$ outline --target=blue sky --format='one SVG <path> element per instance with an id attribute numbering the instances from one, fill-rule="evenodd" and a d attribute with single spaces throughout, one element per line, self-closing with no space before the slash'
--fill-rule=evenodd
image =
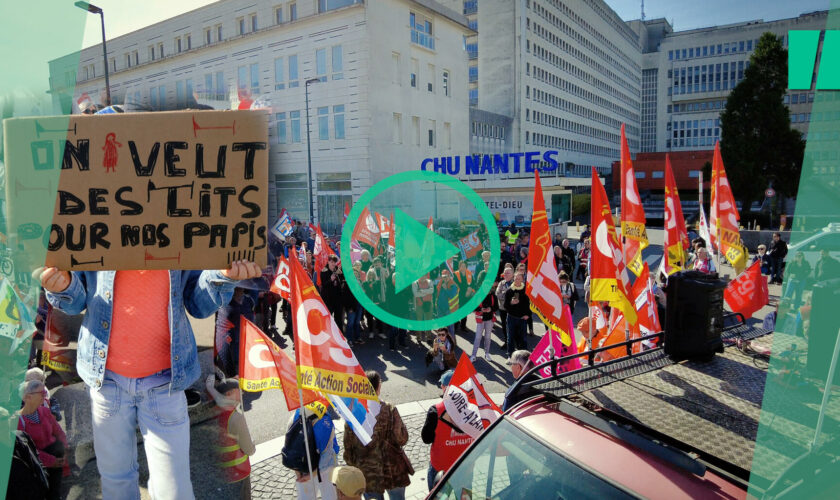
<path id="1" fill-rule="evenodd" d="M 830 0 L 645 0 L 646 15 L 648 19 L 664 17 L 673 22 L 675 29 L 682 30 L 759 19 L 766 21 L 789 17 L 795 17 L 802 13 L 827 9 Z M 105 10 L 106 31 L 109 39 L 211 3 L 207 0 L 96 0 L 92 2 Z M 75 7 L 67 1 L 67 15 L 85 19 L 86 24 L 83 46 L 87 46 L 100 42 L 99 16 L 90 15 Z M 605 0 L 624 20 L 640 18 L 640 0 Z"/>

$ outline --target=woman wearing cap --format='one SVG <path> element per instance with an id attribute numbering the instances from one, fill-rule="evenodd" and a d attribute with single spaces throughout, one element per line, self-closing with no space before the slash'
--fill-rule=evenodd
<path id="1" fill-rule="evenodd" d="M 409 474 L 413 473 L 409 460 L 402 449 L 408 441 L 408 431 L 396 407 L 380 399 L 380 407 L 373 429 L 372 439 L 368 445 L 363 445 L 349 426 L 345 423 L 344 440 L 344 458 L 347 464 L 357 467 L 363 472 L 366 481 L 365 498 L 383 500 L 386 490 L 390 500 L 401 500 L 405 498 L 405 489 L 410 483 Z M 381 378 L 378 372 L 370 370 L 365 373 L 379 396 L 381 388 Z"/>
<path id="2" fill-rule="evenodd" d="M 39 459 L 47 471 L 49 483 L 48 499 L 60 499 L 62 475 L 69 475 L 69 468 L 65 457 L 67 445 L 66 435 L 48 408 L 43 405 L 45 392 L 44 384 L 39 380 L 30 380 L 22 383 L 19 387 L 19 393 L 24 405 L 19 413 L 17 429 L 24 431 L 31 437 L 37 449 Z"/>

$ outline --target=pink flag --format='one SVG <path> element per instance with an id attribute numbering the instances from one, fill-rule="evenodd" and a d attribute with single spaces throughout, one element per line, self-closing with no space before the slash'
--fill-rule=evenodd
<path id="1" fill-rule="evenodd" d="M 561 336 L 559 332 L 550 327 L 533 351 L 530 358 L 531 362 L 536 366 L 546 362 L 551 359 L 550 347 L 553 343 L 555 350 L 555 358 L 569 356 L 578 353 L 576 342 L 570 342 L 569 346 L 564 345 L 560 339 Z M 570 337 L 573 337 L 572 314 L 568 305 L 565 304 L 563 314 L 563 326 Z M 558 365 L 558 373 L 561 373 L 574 370 L 581 368 L 580 360 L 576 358 Z M 546 367 L 540 370 L 540 375 L 543 379 L 551 376 L 551 371 L 550 367 Z M 553 339 L 549 338 L 553 335 Z"/>

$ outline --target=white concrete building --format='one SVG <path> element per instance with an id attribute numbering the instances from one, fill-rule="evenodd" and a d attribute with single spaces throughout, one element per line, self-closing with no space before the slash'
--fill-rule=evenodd
<path id="1" fill-rule="evenodd" d="M 463 37 L 472 34 L 463 15 L 431 0 L 257 0 L 253 2 L 223 0 L 107 41 L 112 102 L 136 103 L 151 109 L 177 109 L 193 105 L 191 98 L 220 110 L 237 104 L 239 92 L 269 99 L 274 112 L 270 128 L 269 221 L 284 207 L 295 217 L 308 219 L 305 89 L 307 80 L 319 79 L 308 86 L 315 215 L 329 233 L 341 223 L 344 206 L 381 179 L 396 172 L 418 169 L 421 158 L 469 151 L 467 59 Z M 86 92 L 97 101 L 104 87 L 102 46 L 96 45 L 50 62 L 53 100 L 65 107 Z"/>
<path id="2" fill-rule="evenodd" d="M 820 11 L 801 15 L 797 17 L 768 22 L 757 20 L 685 31 L 674 32 L 665 19 L 627 22 L 632 30 L 639 35 L 644 53 L 642 59 L 642 133 L 641 152 L 712 149 L 720 136 L 720 116 L 730 92 L 743 78 L 745 69 L 761 35 L 769 31 L 781 37 L 786 48 L 788 30 L 821 30 L 825 28 L 828 12 Z M 790 110 L 792 127 L 806 134 L 815 92 L 811 91 L 790 91 L 784 99 Z"/>

